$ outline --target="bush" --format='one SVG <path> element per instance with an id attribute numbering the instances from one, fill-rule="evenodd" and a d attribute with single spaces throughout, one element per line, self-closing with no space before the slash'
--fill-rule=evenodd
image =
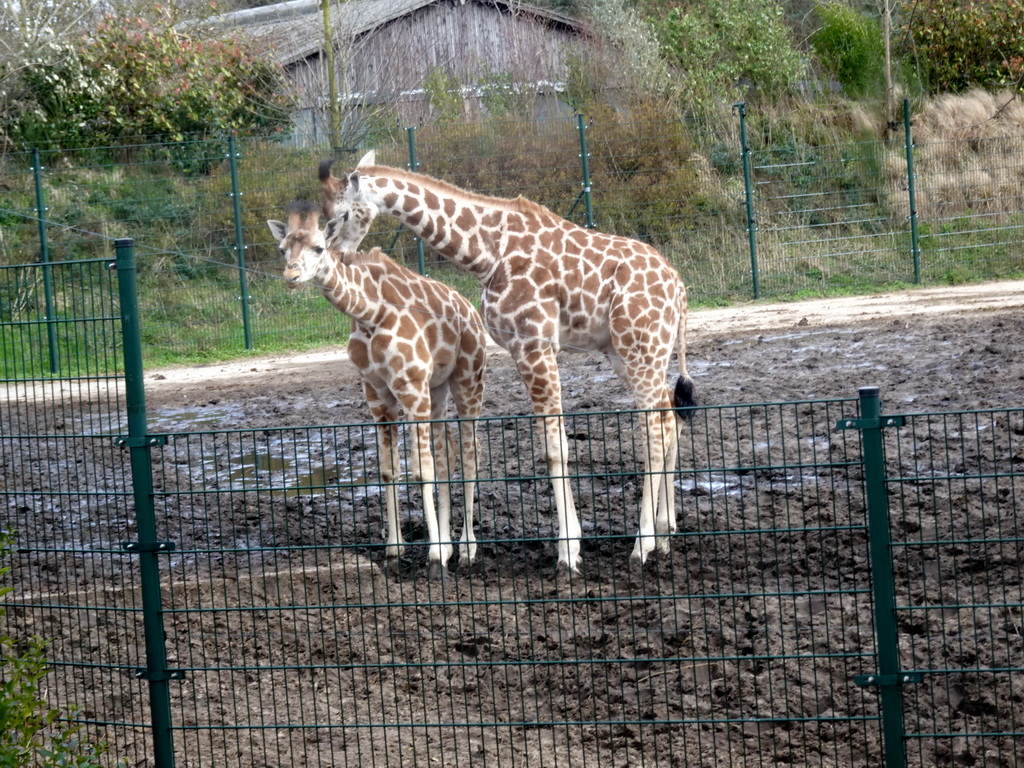
<path id="1" fill-rule="evenodd" d="M 58 710 L 50 709 L 40 695 L 40 682 L 48 672 L 44 657 L 45 643 L 37 637 L 26 641 L 27 649 L 20 650 L 18 641 L 8 636 L 0 636 L 0 768 L 64 768 L 68 767 L 89 768 L 102 766 L 101 758 L 106 752 L 106 745 L 94 746 L 81 739 L 79 726 L 65 721 Z M 11 539 L 9 534 L 0 534 L 0 559 L 5 559 L 10 551 Z M 11 588 L 0 588 L 0 595 L 9 593 Z M 10 569 L 0 567 L 0 575 L 6 574 Z"/>
<path id="2" fill-rule="evenodd" d="M 70 44 L 48 60 L 55 63 L 30 62 L 21 73 L 20 116 L 9 128 L 8 141 L 19 143 L 48 143 L 59 146 L 95 146 L 151 140 L 172 141 L 231 133 L 242 135 L 266 134 L 290 123 L 285 101 L 283 76 L 279 67 L 237 40 L 198 41 L 176 30 L 168 18 L 164 24 L 150 24 L 141 18 L 108 18 L 89 30 L 88 38 Z"/>
<path id="3" fill-rule="evenodd" d="M 774 0 L 721 0 L 715 3 L 678 5 L 665 12 L 662 3 L 648 3 L 650 18 L 658 32 L 665 56 L 676 67 L 683 82 L 686 102 L 699 108 L 746 98 L 745 91 L 750 87 L 768 99 L 790 92 L 805 73 L 805 61 L 797 48 L 785 23 L 782 5 Z"/>
<path id="4" fill-rule="evenodd" d="M 995 89 L 1019 83 L 1024 75 L 1024 51 L 1021 46 L 1021 31 L 1024 27 L 1024 5 L 1018 0 L 923 0 L 914 7 L 914 13 L 904 20 L 904 37 L 911 42 L 901 53 L 917 64 L 924 82 L 931 91 L 963 92 L 974 86 Z"/>
<path id="5" fill-rule="evenodd" d="M 870 96 L 884 88 L 884 41 L 880 23 L 839 2 L 835 1 L 817 5 L 816 12 L 822 26 L 811 36 L 811 44 L 819 60 L 826 70 L 837 79 L 846 95 L 855 98 Z"/>

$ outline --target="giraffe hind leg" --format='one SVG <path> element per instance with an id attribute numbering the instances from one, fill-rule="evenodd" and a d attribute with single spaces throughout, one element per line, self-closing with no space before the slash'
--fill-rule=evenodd
<path id="1" fill-rule="evenodd" d="M 665 456 L 664 471 L 661 477 L 656 531 L 659 535 L 657 541 L 657 552 L 667 554 L 671 551 L 671 535 L 677 533 L 677 525 L 675 499 L 675 481 L 679 444 L 679 431 L 675 427 L 675 416 L 665 413 L 664 433 L 668 442 Z"/>
<path id="2" fill-rule="evenodd" d="M 658 519 L 659 528 L 668 526 L 667 495 L 662 493 L 665 479 L 666 455 L 671 453 L 670 438 L 666 439 L 666 414 L 662 412 L 650 412 L 641 414 L 645 463 L 643 479 L 643 489 L 638 534 L 631 556 L 632 560 L 642 565 L 656 546 L 657 534 L 664 532 L 656 529 L 656 514 Z"/>

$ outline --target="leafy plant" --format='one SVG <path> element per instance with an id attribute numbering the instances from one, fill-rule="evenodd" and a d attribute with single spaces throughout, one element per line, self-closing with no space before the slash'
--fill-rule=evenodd
<path id="1" fill-rule="evenodd" d="M 681 80 L 685 102 L 700 108 L 745 97 L 745 92 L 749 87 L 769 99 L 790 92 L 804 73 L 806 64 L 785 23 L 783 5 L 775 0 L 721 0 L 706 4 L 675 4 L 666 11 L 662 3 L 648 2 L 645 7 L 661 41 L 664 55 L 675 67 Z"/>
<path id="2" fill-rule="evenodd" d="M 881 26 L 878 20 L 869 17 L 840 2 L 832 1 L 819 4 L 815 9 L 821 25 L 811 38 L 811 44 L 820 62 L 839 82 L 847 96 L 860 98 L 872 95 L 884 87 L 884 43 Z"/>
<path id="3" fill-rule="evenodd" d="M 902 52 L 916 63 L 927 86 L 934 91 L 962 92 L 973 86 L 996 88 L 1020 83 L 1024 73 L 1024 51 L 1021 47 L 1021 34 L 1024 29 L 1024 4 L 1017 0 L 922 0 L 904 21 L 905 38 L 909 41 Z"/>
<path id="4" fill-rule="evenodd" d="M 433 67 L 429 72 L 424 80 L 424 89 L 429 102 L 436 112 L 438 123 L 451 123 L 463 117 L 464 113 L 464 102 L 459 83 L 444 69 L 440 67 Z"/>
<path id="5" fill-rule="evenodd" d="M 171 23 L 151 23 L 141 18 L 108 18 L 91 29 L 87 38 L 69 44 L 56 56 L 47 57 L 50 63 L 30 62 L 21 75 L 23 111 L 9 138 L 21 142 L 46 140 L 66 146 L 95 146 L 154 138 L 179 142 L 189 137 L 236 133 L 244 136 L 276 130 L 288 123 L 281 68 L 238 40 L 197 40 L 180 31 Z"/>

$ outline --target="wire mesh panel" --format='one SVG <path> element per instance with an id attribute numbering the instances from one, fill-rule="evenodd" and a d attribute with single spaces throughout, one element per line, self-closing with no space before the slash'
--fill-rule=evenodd
<path id="1" fill-rule="evenodd" d="M 702 410 L 684 432 L 681 467 L 674 480 L 681 511 L 669 555 L 655 553 L 642 569 L 630 563 L 642 492 L 635 412 L 567 415 L 573 485 L 583 524 L 583 573 L 556 572 L 557 516 L 532 417 L 481 421 L 482 469 L 477 495 L 477 561 L 469 568 L 460 555 L 444 581 L 429 580 L 422 501 L 403 442 L 398 487 L 407 549 L 389 568 L 381 531 L 386 521 L 374 429 L 367 425 L 172 433 L 158 460 L 156 480 L 161 535 L 172 541 L 166 611 L 169 663 L 185 671 L 185 680 L 174 692 L 177 764 L 342 765 L 502 764 L 633 765 L 877 765 L 880 750 L 875 699 L 852 679 L 875 668 L 857 439 L 831 430 L 857 404 L 842 401 Z M 460 476 L 452 482 L 457 537 L 465 500 Z"/>
<path id="2" fill-rule="evenodd" d="M 1024 147 L 1024 136 L 983 136 L 983 124 L 976 128 L 979 135 L 964 141 L 916 141 L 914 162 L 917 212 L 919 217 L 921 272 L 926 282 L 961 280 L 968 272 L 985 279 L 1019 271 L 1024 267 L 1024 255 L 1019 247 L 1024 226 L 1019 212 L 1024 196 L 1020 182 L 1024 169 L 1021 158 Z"/>
<path id="3" fill-rule="evenodd" d="M 110 759 L 143 760 L 148 752 L 147 699 L 134 674 L 146 664 L 136 566 L 119 544 L 132 535 L 131 486 L 125 454 L 114 443 L 124 427 L 124 404 L 116 282 L 107 262 L 92 260 L 0 268 L 0 338 L 4 386 L 0 395 L 0 526 L 13 537 L 4 584 L 13 590 L 3 597 L 3 635 L 16 639 L 15 650 L 23 651 L 32 636 L 44 640 L 48 673 L 39 681 L 39 695 L 62 716 L 89 725 L 84 734 L 93 744 L 110 743 Z"/>
<path id="4" fill-rule="evenodd" d="M 907 425 L 889 437 L 888 451 L 892 474 L 891 492 L 895 502 L 892 516 L 902 668 L 923 673 L 922 682 L 905 688 L 908 755 L 918 764 L 1019 765 L 1024 757 L 1024 631 L 1022 625 L 1024 570 L 1024 531 L 1018 510 L 1024 492 L 1024 412 L 1015 410 L 951 414 L 925 414 L 908 417 Z"/>
<path id="5" fill-rule="evenodd" d="M 888 190 L 885 177 L 881 172 L 881 158 L 886 146 L 873 141 L 857 144 L 767 147 L 754 153 L 755 204 L 758 218 L 758 263 L 761 285 L 767 293 L 845 288 L 874 283 L 883 269 L 886 281 L 911 283 L 915 277 L 909 222 L 893 213 L 906 205 L 905 184 Z"/>

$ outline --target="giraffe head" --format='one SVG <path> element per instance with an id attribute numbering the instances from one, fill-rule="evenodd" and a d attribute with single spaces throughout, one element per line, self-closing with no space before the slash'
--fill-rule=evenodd
<path id="1" fill-rule="evenodd" d="M 339 200 L 332 207 L 333 215 L 331 224 L 338 222 L 332 237 L 327 238 L 327 244 L 331 248 L 344 253 L 355 251 L 367 234 L 378 213 L 377 207 L 360 201 Z"/>
<path id="2" fill-rule="evenodd" d="M 296 201 L 287 208 L 288 223 L 275 220 L 266 220 L 272 234 L 279 243 L 279 251 L 286 262 L 283 276 L 287 284 L 292 287 L 314 278 L 331 258 L 327 243 L 337 237 L 339 229 L 346 223 L 337 218 L 329 221 L 322 231 L 319 226 L 320 207 L 309 201 Z"/>
<path id="3" fill-rule="evenodd" d="M 368 168 L 375 165 L 375 151 L 371 150 L 365 154 L 359 162 L 356 169 L 348 172 L 339 177 L 334 176 L 330 169 L 334 161 L 331 157 L 322 161 L 319 167 L 319 177 L 322 186 L 324 211 L 328 217 L 333 218 L 335 214 L 335 206 L 344 201 L 360 201 L 370 204 L 379 210 L 379 204 L 374 200 L 370 199 L 366 186 L 360 184 L 359 168 Z"/>

